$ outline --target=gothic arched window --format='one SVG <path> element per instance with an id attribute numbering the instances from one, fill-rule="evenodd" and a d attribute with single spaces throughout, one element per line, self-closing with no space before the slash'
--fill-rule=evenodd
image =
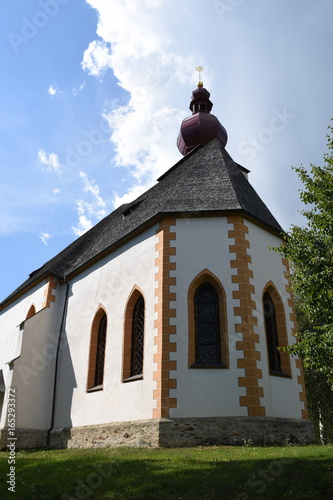
<path id="1" fill-rule="evenodd" d="M 137 376 L 143 374 L 143 364 L 144 342 L 144 300 L 142 296 L 140 296 L 137 301 L 134 308 L 132 322 L 132 338 L 131 361 L 131 376 Z"/>
<path id="2" fill-rule="evenodd" d="M 268 353 L 269 361 L 269 367 L 271 372 L 281 373 L 281 362 L 280 353 L 278 349 L 279 345 L 279 339 L 277 326 L 275 306 L 270 294 L 267 292 L 265 292 L 263 298 L 264 313 L 267 342 Z"/>
<path id="3" fill-rule="evenodd" d="M 123 381 L 125 382 L 135 380 L 142 378 L 143 374 L 144 348 L 145 313 L 145 300 L 140 290 L 135 286 L 126 305 L 125 313 L 124 336 L 123 363 Z"/>
<path id="4" fill-rule="evenodd" d="M 200 285 L 196 291 L 194 299 L 195 321 L 195 363 L 199 365 L 210 365 L 221 364 L 220 328 L 219 299 L 218 295 L 213 285 L 206 281 Z"/>
<path id="5" fill-rule="evenodd" d="M 228 329 L 227 320 L 227 310 L 226 295 L 222 284 L 216 276 L 206 268 L 193 279 L 189 286 L 188 293 L 188 368 L 228 368 L 229 364 Z"/>
<path id="6" fill-rule="evenodd" d="M 100 321 L 98 332 L 97 349 L 96 355 L 95 376 L 94 385 L 99 386 L 103 384 L 104 372 L 105 351 L 106 339 L 106 333 L 107 319 L 105 313 Z"/>
<path id="7" fill-rule="evenodd" d="M 101 308 L 96 314 L 92 325 L 91 336 L 89 360 L 88 378 L 87 389 L 102 389 L 104 377 L 105 351 L 106 343 L 107 321 L 107 317 L 103 308 Z"/>

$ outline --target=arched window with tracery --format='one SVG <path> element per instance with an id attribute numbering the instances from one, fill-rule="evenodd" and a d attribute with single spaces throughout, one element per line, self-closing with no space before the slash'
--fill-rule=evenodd
<path id="1" fill-rule="evenodd" d="M 212 365 L 221 363 L 220 333 L 219 310 L 218 295 L 213 285 L 208 282 L 203 282 L 196 291 L 195 296 L 195 318 L 196 340 L 196 364 L 201 365 Z"/>
<path id="2" fill-rule="evenodd" d="M 226 300 L 224 289 L 218 279 L 211 273 L 206 269 L 194 279 L 189 288 L 188 296 L 189 318 L 189 368 L 207 368 L 212 367 L 221 368 L 225 368 L 229 366 Z"/>
<path id="3" fill-rule="evenodd" d="M 89 390 L 93 389 L 97 390 L 103 388 L 104 375 L 105 355 L 107 328 L 107 317 L 105 311 L 101 308 L 97 313 L 92 324 L 91 337 L 89 360 L 88 377 L 87 389 Z"/>
<path id="4" fill-rule="evenodd" d="M 278 333 L 277 328 L 275 307 L 272 299 L 269 293 L 266 291 L 263 298 L 264 308 L 265 326 L 266 332 L 269 363 L 270 371 L 273 372 L 281 372 L 281 364 L 280 353 L 278 349 L 279 345 Z"/>
<path id="5" fill-rule="evenodd" d="M 144 300 L 142 296 L 138 298 L 138 299 L 135 305 L 133 313 L 132 328 L 132 344 L 131 367 L 131 372 L 130 376 L 135 376 L 142 375 L 143 371 L 143 365 L 144 343 Z"/>
<path id="6" fill-rule="evenodd" d="M 283 303 L 281 298 L 274 286 L 271 284 L 266 287 L 263 296 L 263 309 L 267 346 L 268 362 L 270 374 L 290 377 L 291 373 L 290 356 L 279 348 L 288 346 L 288 340 L 286 323 Z"/>
<path id="7" fill-rule="evenodd" d="M 135 288 L 128 301 L 125 312 L 124 341 L 123 374 L 123 381 L 127 381 L 139 379 L 143 377 L 144 352 L 145 322 L 145 301 L 143 296 L 139 289 Z"/>

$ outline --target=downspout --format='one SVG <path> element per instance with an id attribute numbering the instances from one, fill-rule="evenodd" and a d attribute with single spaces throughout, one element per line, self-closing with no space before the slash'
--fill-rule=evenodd
<path id="1" fill-rule="evenodd" d="M 53 393 L 51 415 L 51 420 L 50 427 L 47 434 L 47 447 L 49 447 L 50 442 L 50 438 L 51 432 L 54 426 L 55 414 L 56 395 L 57 389 L 57 383 L 59 363 L 60 353 L 60 349 L 62 338 L 62 334 L 64 327 L 65 320 L 67 309 L 69 289 L 69 283 L 66 282 L 66 290 L 63 309 L 61 323 L 58 337 L 58 341 L 55 362 L 55 369 L 53 385 Z"/>

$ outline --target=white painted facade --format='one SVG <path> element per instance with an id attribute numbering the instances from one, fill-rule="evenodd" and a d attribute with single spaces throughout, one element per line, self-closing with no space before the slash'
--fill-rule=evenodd
<path id="1" fill-rule="evenodd" d="M 66 315 L 64 347 L 60 358 L 54 427 L 66 427 L 99 424 L 110 422 L 152 418 L 152 397 L 154 386 L 153 377 L 154 331 L 155 249 L 156 239 L 156 225 L 123 247 L 94 265 L 82 274 L 73 279 L 69 286 L 68 309 Z M 124 315 L 127 302 L 135 285 L 141 290 L 145 300 L 145 340 L 143 380 L 122 383 L 122 366 Z M 91 328 L 95 314 L 101 306 L 105 309 L 107 316 L 107 333 L 103 390 L 87 393 L 87 381 Z"/>
<path id="2" fill-rule="evenodd" d="M 22 429 L 68 428 L 147 419 L 151 419 L 156 402 L 152 395 L 156 388 L 154 354 L 158 351 L 153 341 L 156 335 L 154 306 L 156 302 L 156 245 L 158 241 L 156 224 L 70 280 L 68 284 L 59 284 L 53 293 L 57 299 L 48 307 L 41 309 L 46 283 L 42 282 L 11 304 L 1 315 L 1 350 L 0 367 L 3 371 L 6 389 L 15 386 L 17 390 L 17 425 Z M 245 395 L 245 388 L 237 385 L 244 369 L 237 368 L 237 360 L 243 354 L 235 348 L 241 334 L 235 334 L 235 325 L 240 319 L 234 315 L 234 308 L 239 306 L 239 299 L 234 299 L 232 293 L 237 289 L 231 278 L 237 271 L 229 264 L 236 256 L 228 251 L 233 242 L 227 235 L 232 228 L 225 217 L 204 217 L 200 218 L 178 218 L 171 230 L 177 234 L 171 245 L 176 247 L 176 255 L 170 257 L 177 269 L 170 275 L 176 278 L 176 285 L 171 287 L 171 291 L 176 293 L 176 301 L 170 303 L 176 310 L 176 317 L 171 319 L 171 324 L 176 325 L 177 333 L 173 341 L 177 343 L 177 351 L 170 353 L 170 360 L 177 361 L 177 370 L 170 370 L 170 378 L 177 379 L 177 389 L 170 389 L 170 398 L 177 398 L 177 408 L 170 408 L 170 418 L 187 417 L 247 417 L 247 408 L 240 405 L 240 397 Z M 297 381 L 299 372 L 292 358 L 292 379 L 269 375 L 266 340 L 262 312 L 262 293 L 268 282 L 272 281 L 283 299 L 290 341 L 293 342 L 285 277 L 281 257 L 267 247 L 280 245 L 280 238 L 250 222 L 245 221 L 249 231 L 251 265 L 254 275 L 252 282 L 255 288 L 257 326 L 260 342 L 257 347 L 261 355 L 258 365 L 264 375 L 259 384 L 265 389 L 261 403 L 266 409 L 266 416 L 300 419 L 303 405 L 299 398 L 301 388 Z M 222 283 L 226 296 L 229 345 L 229 368 L 188 368 L 188 292 L 191 282 L 206 268 Z M 143 379 L 124 383 L 122 379 L 122 370 L 125 308 L 134 286 L 140 288 L 145 301 L 145 335 Z M 101 306 L 107 314 L 107 333 L 103 390 L 86 391 L 92 321 Z M 61 337 L 56 385 L 54 415 L 52 420 L 56 351 L 60 330 Z M 31 304 L 36 306 L 36 314 L 24 321 Z M 1 417 L 1 426 L 5 427 L 5 410 Z M 10 367 L 7 363 L 18 357 Z M 2 405 L 6 409 L 6 394 Z"/>
<path id="3" fill-rule="evenodd" d="M 286 378 L 270 375 L 267 357 L 267 345 L 263 321 L 263 314 L 262 297 L 264 289 L 270 281 L 274 284 L 284 304 L 288 335 L 290 344 L 295 343 L 295 338 L 291 333 L 294 324 L 290 321 L 290 314 L 292 311 L 288 303 L 289 295 L 286 291 L 286 287 L 289 284 L 284 275 L 285 269 L 281 261 L 281 256 L 271 249 L 279 246 L 281 242 L 279 238 L 253 224 L 248 221 L 249 233 L 249 239 L 251 243 L 250 253 L 252 260 L 252 269 L 254 273 L 255 298 L 257 305 L 258 331 L 260 335 L 260 343 L 257 349 L 261 352 L 261 361 L 258 362 L 258 367 L 262 370 L 263 378 L 260 385 L 264 388 L 264 394 L 263 403 L 266 409 L 266 416 L 296 418 L 300 418 L 301 413 L 303 406 L 299 398 L 300 387 L 297 382 L 297 378 L 300 374 L 299 370 L 296 366 L 296 357 L 290 357 L 292 373 L 292 378 Z"/>
<path id="4" fill-rule="evenodd" d="M 235 340 L 232 333 L 237 319 L 234 315 L 233 309 L 235 305 L 232 298 L 232 292 L 236 287 L 231 281 L 231 275 L 235 273 L 235 269 L 231 269 L 230 260 L 235 256 L 229 252 L 228 232 L 231 228 L 226 218 L 207 218 L 199 218 L 177 219 L 176 230 L 176 255 L 173 260 L 177 262 L 177 284 L 174 288 L 176 292 L 177 300 L 176 309 L 182 313 L 178 314 L 174 321 L 177 326 L 177 352 L 172 354 L 172 359 L 177 359 L 177 372 L 173 376 L 177 381 L 177 388 L 171 391 L 171 397 L 177 397 L 178 407 L 171 410 L 171 417 L 204 416 L 246 416 L 246 409 L 239 406 L 239 396 L 244 395 L 244 388 L 238 388 L 238 375 L 236 361 L 236 357 L 232 355 Z M 188 369 L 188 292 L 191 282 L 205 269 L 211 272 L 223 285 L 227 300 L 227 313 L 230 361 L 230 369 Z"/>
<path id="5" fill-rule="evenodd" d="M 245 395 L 245 387 L 238 387 L 238 378 L 245 370 L 237 367 L 237 361 L 241 356 L 241 351 L 236 351 L 236 342 L 241 340 L 241 335 L 235 333 L 235 323 L 239 323 L 239 317 L 234 315 L 234 307 L 239 307 L 239 300 L 232 297 L 232 292 L 236 289 L 236 285 L 230 281 L 236 270 L 231 268 L 230 261 L 235 258 L 229 251 L 229 247 L 233 242 L 228 237 L 228 232 L 232 227 L 225 218 L 199 218 L 177 219 L 175 245 L 177 249 L 176 255 L 173 259 L 177 264 L 177 284 L 174 288 L 177 296 L 176 310 L 180 312 L 174 320 L 177 327 L 177 353 L 172 353 L 171 358 L 177 360 L 177 373 L 172 373 L 172 377 L 177 379 L 177 389 L 171 389 L 171 397 L 177 397 L 178 407 L 170 410 L 171 417 L 247 416 L 246 408 L 239 405 L 239 397 Z M 254 277 L 251 281 L 256 291 L 255 298 L 257 306 L 256 316 L 258 320 L 256 331 L 260 337 L 260 343 L 257 348 L 261 354 L 261 360 L 257 364 L 264 374 L 260 384 L 264 389 L 264 397 L 261 402 L 266 408 L 266 416 L 300 418 L 303 405 L 299 399 L 300 387 L 296 380 L 300 370 L 295 367 L 295 359 L 291 359 L 293 377 L 291 379 L 270 375 L 267 357 L 267 344 L 262 309 L 262 297 L 264 289 L 270 280 L 274 283 L 284 302 L 290 343 L 296 341 L 291 334 L 292 325 L 289 319 L 290 309 L 286 292 L 287 281 L 284 276 L 285 270 L 280 255 L 268 248 L 278 246 L 282 240 L 251 222 L 245 221 L 249 229 L 248 239 L 251 245 L 249 251 L 252 261 L 250 267 L 254 273 Z M 187 297 L 189 286 L 196 276 L 207 268 L 222 284 L 226 293 L 230 367 L 225 369 L 188 368 L 188 330 Z"/>
<path id="6" fill-rule="evenodd" d="M 2 409 L 0 407 L 0 428 L 5 426 L 6 422 L 6 411 L 1 411 L 7 408 L 8 389 L 15 385 L 20 393 L 20 404 L 24 408 L 32 405 L 29 392 L 27 392 L 27 380 L 30 385 L 30 377 L 35 371 L 31 365 L 32 361 L 32 356 L 27 365 L 28 371 L 18 367 L 14 381 L 13 379 L 13 367 L 25 366 L 26 361 L 22 362 L 22 354 L 27 356 L 30 349 L 40 350 L 40 345 L 33 346 L 29 341 L 29 326 L 32 319 L 26 320 L 31 305 L 35 307 L 36 313 L 40 313 L 39 318 L 46 315 L 50 322 L 53 318 L 56 322 L 59 311 L 60 299 L 54 304 L 52 309 L 43 308 L 47 286 L 46 279 L 44 279 L 30 290 L 10 304 L 1 314 L 0 319 L 0 368 L 3 373 L 5 392 Z M 21 422 L 25 428 L 25 411 L 19 411 L 17 415 L 19 426 Z M 46 333 L 43 323 L 38 323 L 38 329 L 42 336 L 51 334 L 47 331 Z M 22 349 L 22 345 L 27 346 L 27 350 Z M 37 342 L 41 340 L 36 338 Z"/>

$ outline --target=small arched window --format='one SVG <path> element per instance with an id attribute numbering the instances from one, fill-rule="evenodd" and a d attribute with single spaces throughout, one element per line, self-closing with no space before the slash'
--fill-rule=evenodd
<path id="1" fill-rule="evenodd" d="M 277 331 L 276 313 L 274 303 L 269 293 L 265 291 L 263 298 L 265 325 L 267 341 L 268 352 L 269 362 L 269 367 L 271 372 L 276 372 L 281 373 L 281 362 L 280 353 L 278 349 L 279 345 L 278 330 Z"/>
<path id="2" fill-rule="evenodd" d="M 188 320 L 189 332 L 188 355 L 188 368 L 228 368 L 229 364 L 228 332 L 227 323 L 227 310 L 226 295 L 222 284 L 215 275 L 206 268 L 194 278 L 189 287 L 188 294 Z"/>
<path id="3" fill-rule="evenodd" d="M 263 298 L 263 312 L 267 343 L 267 350 L 269 370 L 271 375 L 276 375 L 286 377 L 291 377 L 292 375 L 290 359 L 290 355 L 283 350 L 278 349 L 288 346 L 290 344 L 290 340 L 288 334 L 284 304 L 278 291 L 273 283 L 269 282 L 264 289 Z"/>
<path id="4" fill-rule="evenodd" d="M 104 372 L 105 351 L 106 339 L 106 331 L 107 321 L 106 314 L 104 314 L 100 322 L 98 333 L 97 348 L 96 357 L 95 376 L 94 385 L 99 386 L 103 384 Z"/>
<path id="5" fill-rule="evenodd" d="M 103 385 L 104 375 L 105 353 L 107 325 L 107 317 L 103 309 L 100 309 L 96 315 L 92 325 L 91 338 L 89 362 L 88 380 L 87 389 L 101 389 Z"/>
<path id="6" fill-rule="evenodd" d="M 124 343 L 123 374 L 123 381 L 127 382 L 128 381 L 142 378 L 143 374 L 144 350 L 145 311 L 145 303 L 143 295 L 140 292 L 138 288 L 135 288 L 130 297 L 125 312 Z"/>
<path id="7" fill-rule="evenodd" d="M 196 291 L 194 300 L 195 304 L 195 334 L 196 348 L 195 363 L 198 365 L 210 365 L 221 364 L 220 328 L 219 300 L 218 295 L 213 285 L 208 282 L 203 282 Z"/>
<path id="8" fill-rule="evenodd" d="M 143 364 L 144 342 L 144 300 L 142 296 L 140 296 L 135 305 L 133 313 L 132 326 L 132 342 L 131 365 L 131 376 L 137 376 L 143 374 Z"/>

